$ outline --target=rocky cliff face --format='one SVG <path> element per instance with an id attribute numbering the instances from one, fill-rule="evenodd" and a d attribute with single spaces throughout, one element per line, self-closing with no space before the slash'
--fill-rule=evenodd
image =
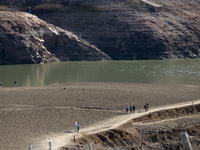
<path id="1" fill-rule="evenodd" d="M 4 65 L 7 64 L 22 64 L 39 63 L 43 63 L 61 61 L 69 61 L 92 60 L 108 60 L 111 58 L 103 52 L 102 52 L 94 46 L 83 40 L 79 38 L 72 33 L 65 30 L 59 28 L 53 25 L 49 24 L 35 16 L 27 13 L 18 12 L 16 13 L 4 12 L 0 12 L 0 64 Z"/>
<path id="2" fill-rule="evenodd" d="M 45 14 L 38 16 L 41 18 L 64 29 L 69 30 L 91 43 L 96 45 L 101 50 L 108 54 L 112 59 L 119 60 L 146 59 L 171 59 L 192 58 L 196 58 L 200 57 L 200 15 L 199 11 L 200 5 L 200 0 L 190 1 L 192 0 L 118 0 L 85 0 L 89 4 L 93 4 L 104 9 L 100 12 L 79 12 L 61 13 Z"/>

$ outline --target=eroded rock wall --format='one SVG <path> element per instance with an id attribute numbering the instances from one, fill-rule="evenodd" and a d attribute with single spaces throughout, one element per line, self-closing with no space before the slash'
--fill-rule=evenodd
<path id="1" fill-rule="evenodd" d="M 31 14 L 19 12 L 14 13 L 8 12 L 2 12 L 0 15 L 0 64 L 4 65 L 15 64 L 21 64 L 44 63 L 62 61 L 76 61 L 87 60 L 85 61 L 92 60 L 108 60 L 111 58 L 103 52 L 102 52 L 94 46 L 83 40 L 79 38 L 71 32 L 66 31 L 51 24 L 49 24 L 35 16 Z"/>
<path id="2" fill-rule="evenodd" d="M 200 58 L 200 15 L 199 11 L 200 5 L 200 0 L 192 1 L 186 0 L 182 1 L 178 0 L 179 1 L 170 0 L 166 1 L 160 0 L 111 0 L 107 1 L 99 0 L 86 0 L 88 4 L 94 4 L 99 7 L 103 8 L 103 11 L 95 12 L 78 12 L 62 13 L 44 14 L 38 16 L 43 19 L 64 29 L 69 30 L 91 43 L 97 45 L 98 48 L 108 54 L 112 59 L 119 60 L 148 59 L 173 59 L 196 58 Z"/>

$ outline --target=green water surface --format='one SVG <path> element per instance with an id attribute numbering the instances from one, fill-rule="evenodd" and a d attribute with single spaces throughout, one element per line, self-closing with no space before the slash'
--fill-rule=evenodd
<path id="1" fill-rule="evenodd" d="M 14 87 L 14 81 L 17 81 L 17 86 L 43 86 L 62 83 L 79 82 L 117 82 L 140 83 L 163 84 L 177 84 L 196 85 L 200 85 L 200 59 L 185 59 L 181 60 L 143 60 L 121 61 L 89 61 L 69 62 L 65 62 L 42 64 L 20 65 L 10 65 L 0 66 L 0 82 L 2 83 L 2 87 Z"/>

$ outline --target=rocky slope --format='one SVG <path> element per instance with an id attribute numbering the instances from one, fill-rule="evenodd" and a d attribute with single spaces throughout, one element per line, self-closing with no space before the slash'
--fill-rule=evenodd
<path id="1" fill-rule="evenodd" d="M 106 60 L 110 59 L 110 57 L 96 48 L 96 47 L 81 39 L 80 39 L 72 33 L 57 27 L 51 24 L 49 24 L 35 16 L 27 13 L 18 12 L 14 13 L 8 12 L 0 12 L 0 65 L 17 64 L 45 63 L 49 62 L 66 61 L 96 60 Z"/>
<path id="2" fill-rule="evenodd" d="M 60 27 L 71 31 L 91 43 L 96 45 L 101 50 L 108 54 L 112 59 L 121 60 L 144 59 L 169 59 L 192 58 L 196 58 L 200 57 L 200 15 L 199 11 L 200 5 L 200 0 L 190 1 L 192 0 L 118 0 L 85 0 L 87 4 L 92 4 L 97 6 L 103 8 L 103 11 L 92 12 L 85 10 L 51 13 L 53 14 L 40 14 L 39 17 L 51 23 Z"/>

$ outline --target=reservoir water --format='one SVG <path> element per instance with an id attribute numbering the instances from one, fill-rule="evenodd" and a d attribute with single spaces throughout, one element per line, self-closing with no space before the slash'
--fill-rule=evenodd
<path id="1" fill-rule="evenodd" d="M 162 84 L 173 84 L 196 85 L 200 85 L 200 59 L 185 59 L 181 60 L 143 60 L 121 61 L 89 61 L 69 62 L 65 62 L 42 64 L 20 65 L 10 65 L 0 66 L 0 81 L 3 87 L 14 87 L 14 81 L 17 81 L 17 86 L 43 86 L 57 84 L 61 83 L 80 82 L 116 82 L 139 83 Z"/>

